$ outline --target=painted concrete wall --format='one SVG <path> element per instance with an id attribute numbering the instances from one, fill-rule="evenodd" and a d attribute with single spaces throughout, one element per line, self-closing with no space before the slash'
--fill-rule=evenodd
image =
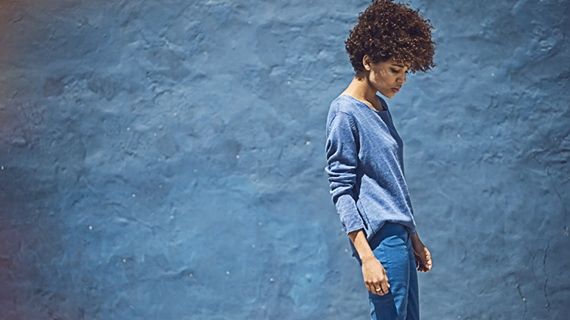
<path id="1" fill-rule="evenodd" d="M 367 303 L 361 276 L 329 198 L 324 155 L 324 124 L 329 103 L 350 82 L 352 71 L 342 45 L 349 30 L 369 1 L 237 1 L 0 0 L 0 319 L 366 319 Z M 437 67 L 427 74 L 411 75 L 400 95 L 389 102 L 406 147 L 407 174 L 422 238 L 431 249 L 435 265 L 432 273 L 420 275 L 424 319 L 566 319 L 570 311 L 570 230 L 570 110 L 569 1 L 473 1 L 413 0 L 412 7 L 421 9 L 436 27 Z"/>

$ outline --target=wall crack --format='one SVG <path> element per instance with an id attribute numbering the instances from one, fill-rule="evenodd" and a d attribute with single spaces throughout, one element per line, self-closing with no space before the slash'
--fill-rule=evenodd
<path id="1" fill-rule="evenodd" d="M 543 289 L 544 295 L 546 302 L 546 307 L 549 312 L 550 310 L 551 305 L 550 303 L 547 290 L 548 282 L 548 276 L 546 268 L 546 262 L 551 239 L 549 239 L 546 247 L 543 252 L 544 252 L 543 257 L 543 272 L 545 279 Z"/>

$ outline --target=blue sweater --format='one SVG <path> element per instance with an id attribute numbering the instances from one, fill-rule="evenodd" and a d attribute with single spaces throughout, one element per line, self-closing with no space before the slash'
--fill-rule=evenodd
<path id="1" fill-rule="evenodd" d="M 328 161 L 327 171 L 329 178 L 332 198 L 346 234 L 363 228 L 369 240 L 386 222 L 399 223 L 405 227 L 410 234 L 415 234 L 415 225 L 410 197 L 404 176 L 403 155 L 403 144 L 393 124 L 392 118 L 385 101 L 378 97 L 386 111 L 375 111 L 362 102 L 348 95 L 342 95 L 331 103 L 326 126 L 326 153 Z"/>

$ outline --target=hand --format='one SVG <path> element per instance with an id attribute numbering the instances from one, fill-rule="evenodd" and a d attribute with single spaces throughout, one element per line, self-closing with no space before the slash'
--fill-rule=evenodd
<path id="1" fill-rule="evenodd" d="M 366 287 L 371 293 L 379 295 L 384 295 L 388 293 L 390 287 L 386 273 L 385 269 L 376 257 L 372 256 L 371 257 L 362 259 L 362 272 L 364 280 Z"/>
<path id="2" fill-rule="evenodd" d="M 418 237 L 417 240 L 412 242 L 413 249 L 414 255 L 416 262 L 416 267 L 418 271 L 423 272 L 427 272 L 431 270 L 432 266 L 432 261 L 430 252 L 421 241 Z"/>

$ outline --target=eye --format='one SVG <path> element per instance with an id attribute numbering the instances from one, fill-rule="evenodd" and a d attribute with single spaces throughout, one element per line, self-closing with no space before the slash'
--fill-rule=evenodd
<path id="1" fill-rule="evenodd" d="M 391 71 L 396 74 L 399 73 L 400 70 L 399 70 L 392 68 L 391 67 Z"/>

